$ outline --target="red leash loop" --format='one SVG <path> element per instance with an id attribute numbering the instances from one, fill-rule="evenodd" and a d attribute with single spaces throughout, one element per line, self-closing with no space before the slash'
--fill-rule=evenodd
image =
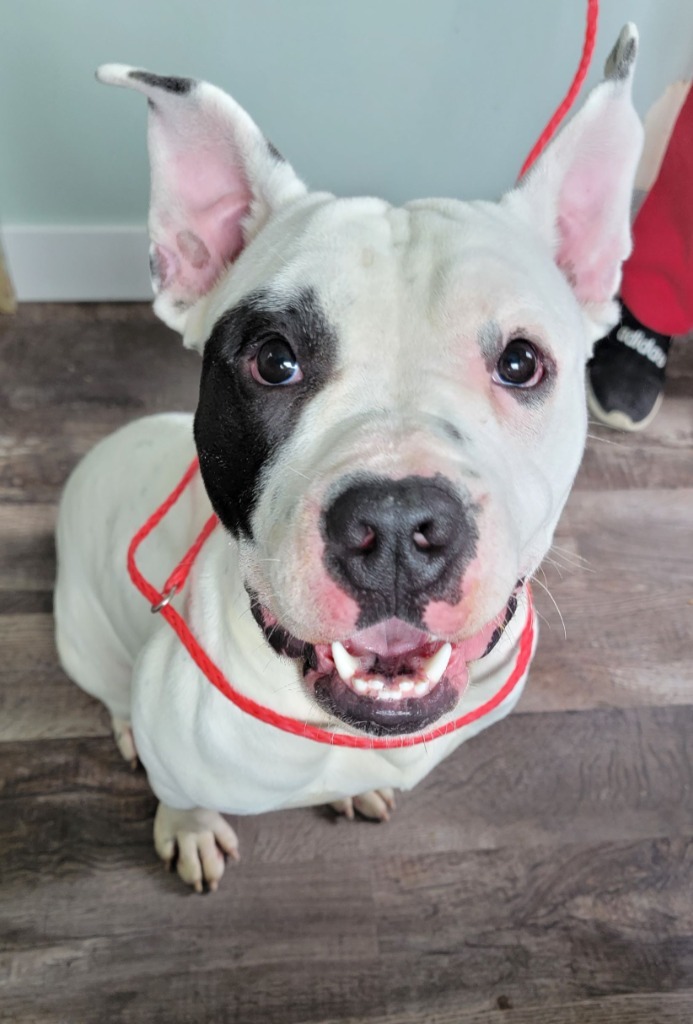
<path id="1" fill-rule="evenodd" d="M 520 179 L 532 165 L 543 151 L 568 111 L 573 105 L 587 74 L 592 58 L 595 46 L 597 33 L 599 12 L 599 0 L 588 0 L 586 23 L 581 59 L 568 91 L 544 129 L 523 164 L 519 175 Z"/>
<path id="2" fill-rule="evenodd" d="M 140 546 L 175 504 L 192 481 L 198 469 L 198 460 L 194 459 L 175 489 L 133 537 L 128 550 L 127 567 L 132 582 L 149 602 L 153 610 L 158 610 L 178 636 L 193 660 L 210 682 L 228 699 L 241 710 L 255 718 L 286 732 L 329 745 L 364 749 L 386 749 L 416 746 L 446 735 L 487 715 L 509 696 L 525 675 L 531 657 L 534 639 L 534 614 L 531 593 L 528 587 L 529 614 L 520 639 L 518 657 L 510 677 L 488 701 L 455 720 L 420 735 L 375 738 L 335 732 L 300 721 L 274 711 L 237 691 L 196 640 L 183 618 L 170 603 L 173 592 L 184 584 L 199 551 L 218 523 L 216 515 L 210 517 L 192 546 L 167 580 L 163 592 L 159 592 L 141 573 L 136 563 L 136 555 Z"/>
<path id="3" fill-rule="evenodd" d="M 213 514 L 207 521 L 193 544 L 183 558 L 170 575 L 164 585 L 162 598 L 157 604 L 152 606 L 151 611 L 157 613 L 170 602 L 176 592 L 183 589 L 198 553 L 219 522 L 217 517 Z M 197 459 L 193 464 L 192 468 L 197 468 Z"/>

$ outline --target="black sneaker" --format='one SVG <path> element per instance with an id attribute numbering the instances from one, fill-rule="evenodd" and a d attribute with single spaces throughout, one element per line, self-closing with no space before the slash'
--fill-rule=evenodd
<path id="1" fill-rule="evenodd" d="M 621 305 L 621 321 L 607 336 L 596 343 L 593 356 L 588 365 L 588 405 L 591 412 L 598 420 L 612 428 L 629 431 L 642 430 L 653 420 L 662 402 L 666 366 L 672 337 L 653 331 L 639 323 L 626 307 Z"/>

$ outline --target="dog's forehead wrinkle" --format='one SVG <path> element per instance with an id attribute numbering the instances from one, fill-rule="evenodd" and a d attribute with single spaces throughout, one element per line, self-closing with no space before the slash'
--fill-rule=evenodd
<path id="1" fill-rule="evenodd" d="M 557 279 L 563 281 L 548 252 L 523 225 L 513 225 L 498 204 L 429 200 L 406 205 L 410 216 L 410 244 L 402 262 L 404 275 L 415 294 L 408 292 L 433 325 L 443 325 L 453 317 L 460 323 L 471 325 L 467 312 L 500 322 L 506 331 L 518 326 L 509 322 L 516 306 L 519 312 L 525 304 L 531 308 L 540 310 L 552 303 Z"/>
<path id="2" fill-rule="evenodd" d="M 409 211 L 402 207 L 393 207 L 387 211 L 387 217 L 391 232 L 391 243 L 394 248 L 402 248 L 408 246 L 412 239 L 412 220 Z"/>

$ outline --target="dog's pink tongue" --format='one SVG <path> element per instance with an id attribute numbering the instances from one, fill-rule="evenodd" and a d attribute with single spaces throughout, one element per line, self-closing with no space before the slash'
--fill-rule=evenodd
<path id="1" fill-rule="evenodd" d="M 357 656 L 369 653 L 375 654 L 382 658 L 395 657 L 415 650 L 430 642 L 430 635 L 396 618 L 392 618 L 376 625 L 360 631 L 344 643 L 350 653 Z"/>

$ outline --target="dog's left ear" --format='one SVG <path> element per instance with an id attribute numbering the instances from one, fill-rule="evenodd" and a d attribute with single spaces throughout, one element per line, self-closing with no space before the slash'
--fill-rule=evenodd
<path id="1" fill-rule="evenodd" d="M 592 91 L 582 109 L 559 134 L 520 182 L 501 202 L 535 227 L 551 248 L 555 260 L 571 284 L 585 314 L 590 344 L 607 333 L 618 318 L 618 307 L 614 301 L 621 279 L 621 265 L 631 251 L 630 212 L 634 178 L 642 146 L 643 129 L 631 101 L 631 88 L 638 38 L 636 27 L 629 23 L 623 29 L 606 63 L 604 81 Z"/>
<path id="2" fill-rule="evenodd" d="M 168 325 L 184 334 L 192 306 L 213 288 L 225 267 L 234 260 L 280 206 L 306 193 L 305 186 L 244 110 L 225 92 L 207 83 L 186 78 L 165 77 L 123 65 L 111 64 L 100 67 L 96 75 L 101 82 L 137 89 L 147 97 L 149 105 L 148 144 L 151 168 L 151 196 L 149 220 L 151 278 L 156 295 L 154 310 Z"/>

